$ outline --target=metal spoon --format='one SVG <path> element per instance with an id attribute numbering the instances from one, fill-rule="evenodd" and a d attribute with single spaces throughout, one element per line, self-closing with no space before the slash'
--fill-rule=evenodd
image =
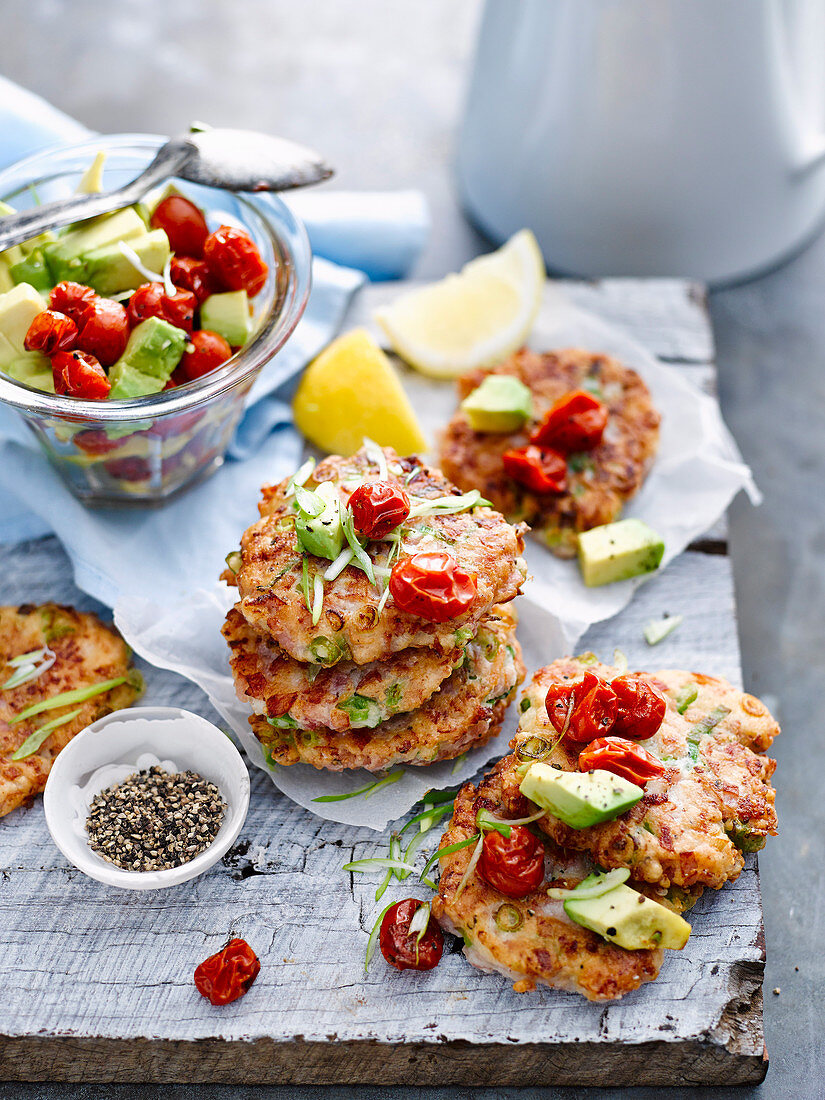
<path id="1" fill-rule="evenodd" d="M 0 251 L 25 241 L 47 230 L 60 228 L 76 221 L 112 212 L 138 202 L 153 187 L 173 176 L 196 183 L 233 191 L 280 191 L 306 186 L 328 178 L 334 173 L 314 151 L 290 141 L 250 131 L 230 129 L 209 129 L 172 138 L 162 146 L 149 166 L 131 182 L 115 191 L 69 197 L 0 218 Z"/>

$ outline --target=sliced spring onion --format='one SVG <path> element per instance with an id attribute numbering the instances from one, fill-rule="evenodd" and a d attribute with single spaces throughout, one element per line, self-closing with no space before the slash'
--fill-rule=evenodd
<path id="1" fill-rule="evenodd" d="M 61 693 L 51 698 L 32 705 L 24 709 L 12 720 L 12 724 L 22 721 L 37 714 L 63 706 L 86 701 L 95 696 L 108 691 L 126 682 L 128 677 L 123 676 L 98 683 L 86 688 L 79 688 Z"/>
<path id="2" fill-rule="evenodd" d="M 328 581 L 332 581 L 336 579 L 351 561 L 353 557 L 353 550 L 348 546 L 341 551 L 341 552 L 328 568 L 324 574 L 324 580 Z"/>
<path id="3" fill-rule="evenodd" d="M 323 512 L 326 505 L 324 500 L 319 494 L 296 485 L 294 492 L 298 508 L 307 516 L 311 518 L 316 518 Z"/>
<path id="4" fill-rule="evenodd" d="M 498 832 L 509 840 L 512 826 L 526 825 L 546 816 L 547 810 L 542 810 L 527 817 L 503 820 L 492 815 L 484 807 L 478 811 L 476 818 L 476 824 L 481 831 L 488 830 Z"/>
<path id="5" fill-rule="evenodd" d="M 620 674 L 624 674 L 627 670 L 628 666 L 628 659 L 622 650 L 616 647 L 614 650 L 613 662 L 614 666 L 618 669 Z"/>
<path id="6" fill-rule="evenodd" d="M 477 489 L 464 494 L 427 499 L 418 499 L 410 508 L 408 520 L 430 515 L 439 515 L 454 514 L 470 510 L 479 506 L 490 506 L 491 502 L 485 499 Z"/>
<path id="7" fill-rule="evenodd" d="M 375 700 L 356 692 L 347 699 L 336 704 L 336 708 L 347 714 L 350 719 L 351 724 L 361 727 L 374 729 L 383 721 L 384 715 L 380 704 Z"/>
<path id="8" fill-rule="evenodd" d="M 523 924 L 523 917 L 519 909 L 515 906 L 509 903 L 505 903 L 498 908 L 494 916 L 497 927 L 504 932 L 514 932 Z"/>
<path id="9" fill-rule="evenodd" d="M 373 857 L 350 862 L 344 865 L 342 869 L 346 871 L 351 871 L 361 873 L 376 869 L 389 868 L 393 870 L 410 871 L 417 869 L 412 865 L 406 863 L 400 859 L 396 859 L 385 857 Z"/>
<path id="10" fill-rule="evenodd" d="M 389 597 L 390 593 L 389 585 L 387 585 L 384 590 L 379 600 L 377 607 L 377 613 L 380 615 L 384 608 Z"/>
<path id="11" fill-rule="evenodd" d="M 347 541 L 353 552 L 354 564 L 364 572 L 372 584 L 376 585 L 376 580 L 372 561 L 355 533 L 353 513 L 348 505 L 341 513 L 342 527 Z"/>
<path id="12" fill-rule="evenodd" d="M 384 877 L 376 890 L 375 901 L 378 902 L 385 892 L 394 874 L 393 867 L 388 867 Z M 389 858 L 392 860 L 401 860 L 400 844 L 396 834 L 392 834 L 389 845 Z"/>
<path id="13" fill-rule="evenodd" d="M 438 850 L 430 857 L 421 872 L 420 879 L 424 881 L 423 877 L 435 863 L 439 860 L 441 856 L 448 855 L 474 844 L 481 838 L 481 833 L 474 835 L 470 838 L 445 847 Z"/>
<path id="14" fill-rule="evenodd" d="M 306 556 L 302 556 L 302 570 L 301 589 L 308 612 L 312 614 L 312 605 L 310 597 L 310 589 L 308 561 Z"/>
<path id="15" fill-rule="evenodd" d="M 368 798 L 378 790 L 386 786 L 394 783 L 401 779 L 404 773 L 403 769 L 399 768 L 382 779 L 376 781 L 356 791 L 340 795 L 327 795 L 314 798 L 312 802 L 331 802 L 342 801 L 354 797 L 362 795 Z"/>
<path id="16" fill-rule="evenodd" d="M 652 620 L 646 623 L 643 629 L 643 634 L 648 645 L 653 646 L 661 642 L 680 626 L 685 616 L 680 614 L 665 617 L 659 620 Z"/>
<path id="17" fill-rule="evenodd" d="M 177 294 L 177 289 L 173 283 L 171 276 L 171 269 L 172 257 L 170 253 L 163 267 L 162 277 L 164 284 L 164 291 L 167 296 L 172 298 Z"/>
<path id="18" fill-rule="evenodd" d="M 433 806 L 428 803 L 425 803 L 426 808 L 422 811 L 410 818 L 400 830 L 400 834 L 404 833 L 406 829 L 414 825 L 418 824 L 422 835 L 427 832 L 445 815 L 453 812 L 453 804 L 441 806 Z"/>
<path id="19" fill-rule="evenodd" d="M 408 864 L 411 864 L 417 850 L 425 838 L 426 832 L 414 833 L 403 854 L 403 861 Z M 406 880 L 411 872 L 405 871 L 400 873 L 396 873 L 396 877 L 401 881 Z"/>
<path id="20" fill-rule="evenodd" d="M 481 856 L 484 840 L 483 834 L 479 833 L 478 840 L 469 863 L 461 880 L 456 891 L 455 899 L 456 903 L 460 897 L 463 890 L 474 874 L 476 866 Z"/>
<path id="21" fill-rule="evenodd" d="M 729 707 L 717 706 L 704 718 L 694 724 L 687 736 L 690 758 L 695 765 L 698 761 L 699 744 L 701 737 L 711 732 L 725 716 L 731 712 Z"/>
<path id="22" fill-rule="evenodd" d="M 454 760 L 453 766 L 451 770 L 451 774 L 455 775 L 460 769 L 466 759 L 467 754 L 466 751 Z"/>
<path id="23" fill-rule="evenodd" d="M 284 494 L 286 499 L 295 494 L 296 487 L 303 487 L 305 483 L 314 471 L 316 463 L 314 458 L 310 457 L 302 464 L 296 472 L 289 480 Z"/>
<path id="24" fill-rule="evenodd" d="M 315 573 L 314 580 L 313 603 L 311 612 L 312 616 L 312 625 L 316 626 L 320 618 L 323 606 L 324 590 L 324 584 L 322 576 L 318 573 Z"/>
<path id="25" fill-rule="evenodd" d="M 228 567 L 233 574 L 237 575 L 242 566 L 242 554 L 240 550 L 235 550 L 226 555 L 225 560 Z"/>
<path id="26" fill-rule="evenodd" d="M 558 888 L 548 888 L 547 893 L 548 897 L 555 900 L 562 900 L 574 897 L 578 899 L 593 898 L 601 896 L 627 880 L 631 874 L 627 867 L 615 869 L 605 873 L 593 873 L 588 876 L 572 889 Z"/>
<path id="27" fill-rule="evenodd" d="M 675 697 L 675 701 L 677 712 L 683 715 L 691 704 L 695 701 L 698 696 L 698 686 L 695 684 L 687 684 L 680 689 Z"/>
<path id="28" fill-rule="evenodd" d="M 6 663 L 17 670 L 0 686 L 0 690 L 9 690 L 35 679 L 51 668 L 57 658 L 55 654 L 49 647 L 43 647 L 39 650 L 21 655 Z"/>
<path id="29" fill-rule="evenodd" d="M 363 437 L 363 447 L 369 461 L 377 466 L 379 471 L 379 477 L 383 480 L 388 479 L 388 470 L 386 458 L 383 448 L 378 444 L 367 437 Z"/>
<path id="30" fill-rule="evenodd" d="M 78 708 L 45 724 L 31 734 L 15 752 L 11 757 L 11 761 L 20 761 L 34 754 L 42 745 L 51 733 L 59 727 L 71 721 L 81 713 L 82 709 Z"/>
<path id="31" fill-rule="evenodd" d="M 12 667 L 18 667 L 24 664 L 35 663 L 39 662 L 47 656 L 51 654 L 51 650 L 46 646 L 17 656 L 7 661 L 6 664 Z"/>
<path id="32" fill-rule="evenodd" d="M 373 956 L 384 916 L 396 903 L 390 902 L 380 913 L 374 924 L 368 939 L 365 956 L 365 974 L 368 970 L 369 964 Z"/>
<path id="33" fill-rule="evenodd" d="M 150 282 L 163 282 L 164 278 L 162 274 L 150 270 L 143 264 L 138 255 L 126 242 L 121 240 L 117 246 L 119 250 L 126 258 L 133 267 Z"/>
<path id="34" fill-rule="evenodd" d="M 408 931 L 408 935 L 416 934 L 416 964 L 418 964 L 419 958 L 419 949 L 420 943 L 427 929 L 430 919 L 431 907 L 429 902 L 422 904 L 416 911 L 411 919 Z"/>

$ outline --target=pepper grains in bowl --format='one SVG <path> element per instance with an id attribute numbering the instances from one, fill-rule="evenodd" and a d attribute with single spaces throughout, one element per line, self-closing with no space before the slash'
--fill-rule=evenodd
<path id="1" fill-rule="evenodd" d="M 218 834 L 227 810 L 218 787 L 195 772 L 169 773 L 157 765 L 149 769 L 134 773 L 121 782 L 99 793 L 91 803 L 86 825 L 90 848 L 103 858 L 124 870 L 150 872 L 172 869 L 190 861 L 208 848 Z"/>

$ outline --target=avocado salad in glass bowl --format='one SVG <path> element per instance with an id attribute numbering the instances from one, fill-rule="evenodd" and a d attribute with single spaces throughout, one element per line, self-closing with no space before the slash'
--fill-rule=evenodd
<path id="1" fill-rule="evenodd" d="M 278 197 L 241 194 L 171 180 L 134 206 L 46 233 L 0 253 L 0 399 L 21 412 L 46 453 L 76 495 L 90 503 L 160 502 L 220 466 L 254 380 L 291 334 L 303 312 L 309 294 L 311 254 L 303 227 Z M 164 138 L 121 134 L 34 155 L 0 174 L 0 216 L 77 192 L 117 188 L 148 165 Z"/>

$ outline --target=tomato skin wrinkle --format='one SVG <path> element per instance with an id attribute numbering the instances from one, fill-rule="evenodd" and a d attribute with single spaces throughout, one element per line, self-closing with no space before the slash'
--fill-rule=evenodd
<path id="1" fill-rule="evenodd" d="M 630 675 L 623 675 L 611 681 L 611 686 L 617 697 L 618 703 L 613 730 L 616 734 L 632 739 L 645 740 L 653 736 L 660 728 L 666 712 L 667 705 L 664 696 L 647 680 L 641 677 Z"/>
<path id="2" fill-rule="evenodd" d="M 389 584 L 390 593 L 395 603 L 401 611 L 435 622 L 445 622 L 455 618 L 467 610 L 472 604 L 477 592 L 476 578 L 458 565 L 454 558 L 445 552 L 428 551 L 417 553 L 396 563 L 392 568 Z"/>
<path id="3" fill-rule="evenodd" d="M 95 357 L 105 368 L 113 365 L 122 354 L 125 349 L 129 334 L 129 324 L 125 308 L 119 302 L 104 298 L 99 298 L 89 304 L 80 317 L 78 326 L 77 347 Z"/>
<path id="4" fill-rule="evenodd" d="M 129 300 L 127 310 L 128 320 L 133 327 L 149 317 L 157 317 L 190 334 L 193 329 L 194 316 L 198 303 L 195 294 L 189 290 L 176 288 L 174 296 L 167 295 L 162 283 L 145 283 L 135 291 Z"/>
<path id="5" fill-rule="evenodd" d="M 576 390 L 557 400 L 531 435 L 531 442 L 542 447 L 551 447 L 565 454 L 594 449 L 601 442 L 608 418 L 608 407 L 586 391 Z"/>
<path id="6" fill-rule="evenodd" d="M 381 924 L 379 939 L 380 950 L 388 964 L 399 970 L 429 970 L 437 966 L 442 956 L 444 943 L 442 930 L 431 915 L 420 941 L 416 933 L 410 934 L 409 929 L 412 919 L 422 904 L 418 899 L 410 898 L 396 903 L 385 914 Z"/>
<path id="7" fill-rule="evenodd" d="M 98 296 L 92 288 L 85 285 L 69 281 L 65 281 L 56 285 L 51 291 L 49 297 L 49 308 L 70 317 L 77 324 L 89 306 L 97 300 Z"/>
<path id="8" fill-rule="evenodd" d="M 351 495 L 349 502 L 356 528 L 360 534 L 370 539 L 378 539 L 383 538 L 407 519 L 410 509 L 409 498 L 405 491 L 399 487 L 387 482 L 378 481 L 361 484 Z"/>
<path id="9" fill-rule="evenodd" d="M 544 879 L 545 850 L 541 841 L 525 826 L 511 826 L 509 839 L 496 831 L 485 832 L 478 870 L 488 884 L 506 896 L 512 898 L 522 898 L 538 889 Z"/>
<path id="10" fill-rule="evenodd" d="M 551 723 L 559 734 L 563 734 L 567 740 L 575 742 L 588 742 L 612 729 L 618 705 L 618 699 L 611 686 L 588 670 L 581 681 L 571 683 L 553 683 L 548 690 L 545 701 L 547 712 Z"/>
<path id="11" fill-rule="evenodd" d="M 74 321 L 65 314 L 52 310 L 45 310 L 34 317 L 24 339 L 24 348 L 28 351 L 39 351 L 50 357 L 60 351 L 71 351 L 75 345 L 78 330 Z"/>
<path id="12" fill-rule="evenodd" d="M 222 336 L 208 330 L 199 330 L 192 333 L 190 340 L 194 346 L 194 350 L 184 352 L 179 368 L 183 373 L 188 381 L 192 381 L 214 370 L 228 360 L 232 354 L 230 346 Z"/>
<path id="13" fill-rule="evenodd" d="M 75 350 L 70 352 L 58 352 L 51 360 L 55 389 L 58 394 L 90 399 L 105 399 L 110 391 L 111 385 L 97 358 L 83 351 Z"/>
<path id="14" fill-rule="evenodd" d="M 211 273 L 215 279 L 229 291 L 245 289 L 249 297 L 255 297 L 265 285 L 269 267 L 263 260 L 255 243 L 247 233 L 232 227 L 224 225 L 206 238 L 203 252 Z"/>
<path id="15" fill-rule="evenodd" d="M 665 774 L 667 769 L 660 761 L 640 745 L 621 737 L 609 736 L 595 740 L 580 753 L 578 762 L 579 770 L 585 772 L 597 769 L 608 771 L 640 786 L 644 787 L 648 780 Z"/>
<path id="16" fill-rule="evenodd" d="M 564 456 L 550 449 L 543 449 L 531 444 L 521 448 L 510 449 L 504 452 L 502 460 L 505 471 L 510 478 L 537 494 L 562 493 L 567 490 L 567 464 Z"/>
<path id="17" fill-rule="evenodd" d="M 203 256 L 204 244 L 209 234 L 208 227 L 202 211 L 193 203 L 181 195 L 169 195 L 158 204 L 151 216 L 150 221 L 153 228 L 162 230 L 166 233 L 172 251 L 187 257 L 199 258 Z"/>
<path id="18" fill-rule="evenodd" d="M 204 260 L 187 257 L 174 256 L 170 266 L 170 276 L 173 283 L 176 287 L 186 289 L 194 294 L 199 304 L 220 288 L 210 273 L 208 264 Z"/>
<path id="19" fill-rule="evenodd" d="M 247 992 L 260 971 L 260 962 L 251 947 L 242 939 L 234 938 L 220 951 L 209 957 L 198 966 L 194 973 L 194 983 L 200 994 L 214 1005 L 225 1005 L 236 1000 Z"/>

